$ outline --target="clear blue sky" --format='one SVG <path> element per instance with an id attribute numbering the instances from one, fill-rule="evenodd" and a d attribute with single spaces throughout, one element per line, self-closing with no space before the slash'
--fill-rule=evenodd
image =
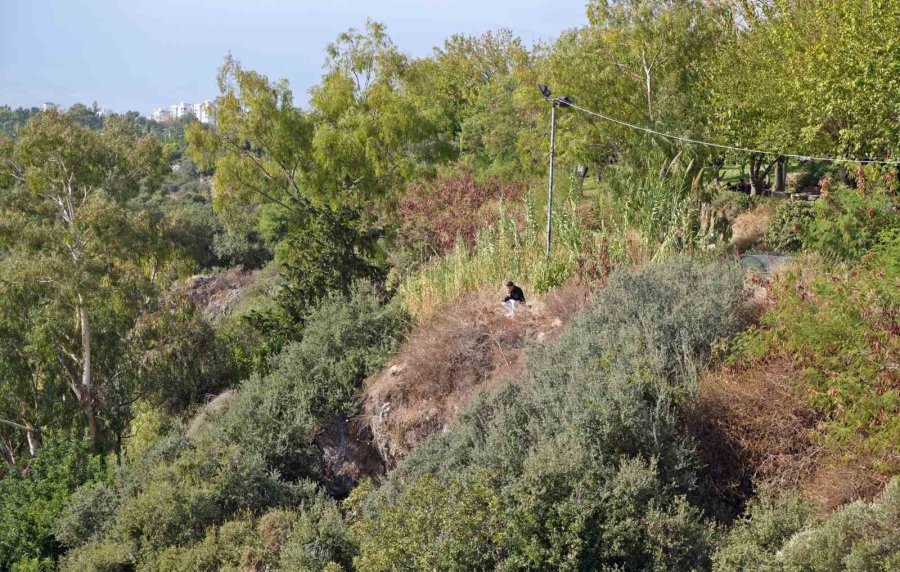
<path id="1" fill-rule="evenodd" d="M 307 89 L 319 81 L 326 45 L 348 27 L 363 27 L 367 16 L 385 23 L 394 42 L 406 53 L 416 56 L 426 55 L 452 33 L 479 33 L 489 29 L 510 28 L 528 43 L 555 38 L 562 30 L 585 23 L 584 0 L 271 0 L 0 0 L 0 105 L 35 106 L 47 100 L 65 106 L 79 101 L 88 104 L 96 100 L 101 106 L 120 111 L 132 109 L 144 112 L 179 101 L 198 102 L 216 96 L 215 72 L 229 50 L 244 64 L 275 78 L 288 78 L 298 101 L 305 101 Z"/>

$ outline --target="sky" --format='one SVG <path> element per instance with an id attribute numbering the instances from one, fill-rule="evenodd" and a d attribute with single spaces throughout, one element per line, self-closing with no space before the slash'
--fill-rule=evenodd
<path id="1" fill-rule="evenodd" d="M 66 107 L 78 101 L 118 111 L 135 110 L 145 113 L 180 101 L 197 102 L 216 97 L 215 72 L 229 51 L 244 65 L 276 79 L 288 78 L 297 102 L 305 102 L 307 90 L 320 80 L 326 45 L 349 27 L 362 28 L 369 17 L 386 24 L 390 36 L 401 50 L 413 56 L 426 56 L 453 33 L 477 34 L 490 29 L 509 28 L 528 43 L 554 39 L 561 31 L 586 23 L 584 0 L 265 0 L 0 0 L 0 105 L 32 107 L 49 101 Z"/>

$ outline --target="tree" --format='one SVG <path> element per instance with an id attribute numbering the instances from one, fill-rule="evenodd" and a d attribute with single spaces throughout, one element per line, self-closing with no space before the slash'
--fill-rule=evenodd
<path id="1" fill-rule="evenodd" d="M 731 25 L 728 12 L 718 3 L 665 0 L 596 0 L 588 4 L 588 26 L 565 33 L 554 44 L 541 71 L 556 95 L 570 94 L 580 106 L 607 112 L 625 121 L 683 135 L 698 136 L 705 132 L 708 119 L 705 109 L 707 96 L 702 80 L 721 40 Z M 578 120 L 577 124 L 569 124 L 571 113 L 560 116 L 560 149 L 573 148 L 573 158 L 584 164 L 602 165 L 610 160 L 629 153 L 642 159 L 647 147 L 660 147 L 671 157 L 678 152 L 669 140 L 647 139 L 645 135 L 607 122 Z"/>
<path id="2" fill-rule="evenodd" d="M 153 246 L 152 236 L 123 207 L 124 200 L 143 189 L 156 187 L 166 164 L 158 141 L 148 137 L 134 137 L 123 124 L 114 124 L 100 133 L 80 125 L 70 116 L 49 112 L 34 117 L 20 132 L 16 141 L 3 143 L 0 152 L 2 164 L 0 205 L 5 221 L 0 239 L 6 251 L 0 263 L 1 322 L 25 343 L 5 348 L 0 357 L 0 381 L 16 389 L 29 384 L 30 392 L 13 391 L 17 407 L 8 402 L 3 413 L 42 418 L 42 402 L 62 400 L 67 386 L 96 446 L 101 434 L 100 416 L 104 400 L 118 385 L 116 368 L 122 336 L 146 299 L 151 280 L 142 265 Z M 39 435 L 40 425 L 6 419 L 6 426 L 24 430 L 30 439 Z"/>
<path id="3" fill-rule="evenodd" d="M 900 85 L 896 80 L 900 58 L 900 16 L 892 3 L 875 0 L 851 0 L 844 2 L 829 2 L 822 0 L 759 0 L 743 3 L 736 17 L 727 40 L 720 43 L 717 56 L 709 69 L 708 80 L 714 132 L 722 142 L 738 146 L 787 153 L 859 158 L 895 158 L 900 150 L 900 129 L 897 117 L 896 101 L 900 100 Z M 751 191 L 757 192 L 778 158 L 754 153 L 749 155 Z M 774 76 L 773 81 L 766 81 L 765 76 Z"/>

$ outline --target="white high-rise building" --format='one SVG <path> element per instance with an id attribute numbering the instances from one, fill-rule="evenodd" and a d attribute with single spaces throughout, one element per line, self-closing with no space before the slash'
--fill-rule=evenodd
<path id="1" fill-rule="evenodd" d="M 193 113 L 200 123 L 208 124 L 212 121 L 211 106 L 212 103 L 209 99 L 201 103 L 193 104 Z"/>
<path id="2" fill-rule="evenodd" d="M 189 113 L 193 113 L 193 105 L 183 102 L 181 102 L 170 106 L 170 111 L 172 119 L 178 119 L 185 116 Z"/>
<path id="3" fill-rule="evenodd" d="M 182 102 L 170 105 L 168 109 L 164 108 L 155 108 L 150 116 L 154 120 L 161 122 L 166 122 L 176 120 L 184 117 L 188 115 L 192 115 L 199 121 L 205 124 L 213 122 L 212 111 L 212 101 L 207 100 L 203 102 L 194 104 Z"/>

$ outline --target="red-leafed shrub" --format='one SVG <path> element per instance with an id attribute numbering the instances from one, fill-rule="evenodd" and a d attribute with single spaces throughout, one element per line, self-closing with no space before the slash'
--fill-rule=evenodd
<path id="1" fill-rule="evenodd" d="M 447 252 L 453 248 L 459 238 L 471 246 L 479 229 L 491 224 L 498 219 L 500 201 L 508 201 L 520 198 L 525 190 L 525 184 L 519 181 L 509 182 L 496 179 L 477 180 L 470 172 L 450 175 L 442 175 L 430 181 L 420 181 L 410 184 L 399 201 L 398 210 L 401 223 L 400 235 L 401 243 L 410 247 L 426 248 L 430 254 Z"/>

